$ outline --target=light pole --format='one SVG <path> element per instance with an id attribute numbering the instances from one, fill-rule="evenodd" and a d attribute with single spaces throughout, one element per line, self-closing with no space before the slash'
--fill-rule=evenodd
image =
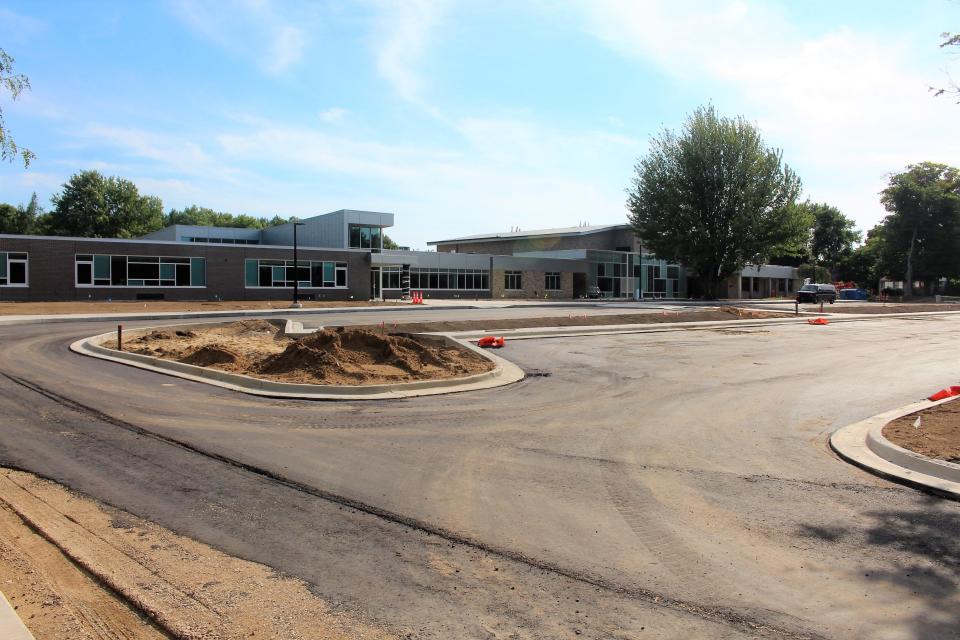
<path id="1" fill-rule="evenodd" d="M 298 289 L 299 277 L 298 247 L 297 234 L 297 227 L 306 225 L 305 223 L 299 222 L 293 222 L 293 249 L 294 271 L 293 299 L 292 308 L 301 308 L 302 304 L 299 301 Z"/>

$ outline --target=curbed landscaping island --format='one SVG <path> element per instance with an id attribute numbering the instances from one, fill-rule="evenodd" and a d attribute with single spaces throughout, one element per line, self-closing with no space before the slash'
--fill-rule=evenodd
<path id="1" fill-rule="evenodd" d="M 894 420 L 885 426 L 882 433 L 885 438 L 894 444 L 927 457 L 952 463 L 960 463 L 960 401 L 951 401 Z"/>
<path id="2" fill-rule="evenodd" d="M 426 336 L 389 335 L 366 329 L 359 330 L 346 328 L 326 329 L 297 338 L 285 335 L 278 324 L 262 320 L 246 320 L 207 327 L 162 328 L 127 337 L 123 343 L 123 351 L 284 383 L 356 386 L 458 378 L 488 372 L 496 367 L 492 361 L 468 349 Z M 109 340 L 104 340 L 102 347 L 114 347 Z"/>

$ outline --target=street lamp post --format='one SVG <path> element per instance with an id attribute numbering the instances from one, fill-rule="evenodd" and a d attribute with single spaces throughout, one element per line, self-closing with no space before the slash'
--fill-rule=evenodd
<path id="1" fill-rule="evenodd" d="M 292 308 L 300 308 L 303 306 L 299 301 L 299 289 L 298 285 L 299 281 L 298 242 L 297 237 L 297 227 L 306 225 L 305 223 L 299 222 L 293 222 L 293 246 L 294 274 L 293 297 Z"/>

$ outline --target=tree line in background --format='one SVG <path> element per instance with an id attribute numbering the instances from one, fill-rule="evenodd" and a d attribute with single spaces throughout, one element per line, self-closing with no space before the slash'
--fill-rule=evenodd
<path id="1" fill-rule="evenodd" d="M 155 196 L 141 195 L 133 181 L 114 176 L 106 177 L 97 171 L 84 171 L 73 175 L 51 199 L 51 208 L 48 212 L 41 207 L 35 193 L 26 205 L 0 204 L 0 233 L 105 238 L 135 238 L 174 224 L 250 228 L 260 229 L 296 221 L 295 217 L 286 218 L 276 215 L 270 219 L 243 214 L 236 215 L 195 205 L 164 213 L 161 199 Z M 398 248 L 389 237 L 384 235 L 384 249 Z"/>
<path id="2" fill-rule="evenodd" d="M 705 297 L 714 298 L 726 293 L 719 288 L 724 281 L 748 265 L 772 263 L 799 267 L 800 275 L 815 282 L 850 281 L 877 292 L 881 278 L 919 284 L 925 294 L 960 292 L 960 169 L 929 162 L 910 165 L 903 172 L 892 175 L 880 198 L 889 215 L 869 232 L 863 244 L 853 221 L 829 203 L 798 202 L 801 179 L 782 161 L 782 153 L 765 145 L 757 128 L 743 118 L 721 118 L 711 105 L 695 110 L 679 133 L 668 130 L 651 139 L 650 152 L 636 163 L 632 185 L 627 191 L 628 219 L 645 246 L 661 259 L 682 263 L 692 270 Z M 902 293 L 907 298 L 915 293 L 908 283 Z"/>

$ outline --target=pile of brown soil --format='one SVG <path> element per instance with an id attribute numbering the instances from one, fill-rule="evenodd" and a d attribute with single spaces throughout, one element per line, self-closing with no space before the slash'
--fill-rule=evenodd
<path id="1" fill-rule="evenodd" d="M 720 307 L 722 308 L 697 311 L 665 311 L 617 314 L 568 315 L 543 317 L 490 320 L 447 321 L 387 324 L 385 328 L 392 333 L 413 333 L 467 331 L 478 330 L 490 332 L 521 328 L 619 325 L 709 321 L 729 321 L 793 317 L 794 313 L 757 311 L 733 307 Z M 380 325 L 365 325 L 352 328 L 381 331 Z"/>
<path id="2" fill-rule="evenodd" d="M 371 331 L 350 329 L 324 330 L 295 340 L 283 335 L 277 325 L 261 320 L 245 320 L 220 326 L 185 329 L 159 329 L 125 340 L 124 349 L 131 352 L 283 382 L 340 385 L 361 385 L 468 376 L 491 370 L 494 364 L 470 350 L 429 339 L 403 335 L 385 335 Z M 113 346 L 108 339 L 103 346 Z"/>
<path id="3" fill-rule="evenodd" d="M 899 446 L 929 457 L 955 463 L 960 463 L 960 401 L 950 401 L 927 410 L 902 417 L 888 424 L 883 430 L 884 437 Z M 920 417 L 920 426 L 914 427 L 918 416 Z"/>
<path id="4" fill-rule="evenodd" d="M 255 370 L 266 378 L 281 376 L 285 379 L 326 384 L 369 384 L 373 382 L 418 380 L 464 376 L 486 371 L 492 368 L 491 363 L 474 352 L 409 336 L 377 334 L 371 331 L 340 328 L 336 330 L 326 329 L 290 343 L 283 352 L 268 357 L 255 366 Z"/>

